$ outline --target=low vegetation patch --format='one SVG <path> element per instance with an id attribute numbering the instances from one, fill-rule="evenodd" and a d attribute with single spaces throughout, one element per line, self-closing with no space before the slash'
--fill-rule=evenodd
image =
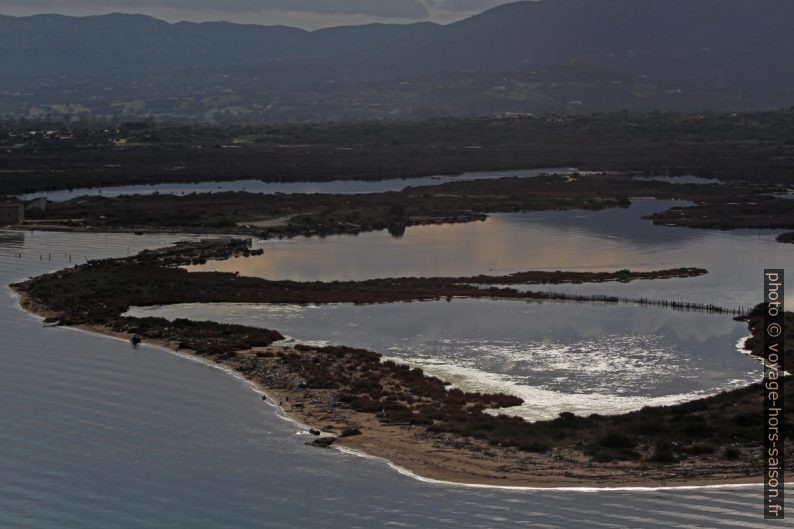
<path id="1" fill-rule="evenodd" d="M 794 232 L 787 232 L 780 235 L 776 238 L 777 241 L 783 243 L 794 243 Z"/>

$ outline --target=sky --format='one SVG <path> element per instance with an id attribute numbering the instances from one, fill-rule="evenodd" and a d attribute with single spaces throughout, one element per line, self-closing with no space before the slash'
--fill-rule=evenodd
<path id="1" fill-rule="evenodd" d="M 447 23 L 513 0 L 0 0 L 0 14 L 22 16 L 44 13 L 55 13 L 79 16 L 116 12 L 139 13 L 174 22 L 183 20 L 198 21 L 211 21 L 224 20 L 233 22 L 272 25 L 281 24 L 311 29 L 332 26 L 378 22 L 405 23 L 428 20 L 440 23 Z"/>

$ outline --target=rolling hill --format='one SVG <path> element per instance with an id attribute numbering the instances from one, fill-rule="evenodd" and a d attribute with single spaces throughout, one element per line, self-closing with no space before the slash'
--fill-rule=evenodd
<path id="1" fill-rule="evenodd" d="M 787 107 L 794 103 L 794 4 L 787 0 L 543 0 L 506 4 L 454 24 L 364 25 L 309 31 L 294 28 L 223 23 L 168 23 L 140 15 L 0 17 L 0 113 L 35 116 L 47 114 L 130 114 L 209 119 L 334 119 L 506 112 L 579 112 L 603 110 L 742 110 Z"/>

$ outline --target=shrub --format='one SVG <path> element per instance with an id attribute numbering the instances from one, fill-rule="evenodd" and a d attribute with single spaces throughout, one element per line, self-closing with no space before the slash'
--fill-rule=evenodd
<path id="1" fill-rule="evenodd" d="M 607 450 L 597 450 L 590 453 L 592 461 L 600 463 L 604 463 L 613 461 L 617 459 L 616 455 L 614 452 Z"/>
<path id="2" fill-rule="evenodd" d="M 356 428 L 348 427 L 350 428 L 346 428 L 341 432 L 340 437 L 345 438 L 343 437 L 347 437 L 361 435 L 361 433 L 360 429 Z"/>
<path id="3" fill-rule="evenodd" d="M 690 447 L 689 452 L 694 455 L 710 454 L 714 453 L 715 450 L 713 446 L 708 444 L 694 444 Z"/>
<path id="4" fill-rule="evenodd" d="M 700 415 L 687 415 L 680 420 L 681 426 L 681 431 L 686 435 L 692 437 L 705 437 L 709 432 L 708 424 L 705 418 Z"/>
<path id="5" fill-rule="evenodd" d="M 367 397 L 363 397 L 361 398 L 357 398 L 350 402 L 351 407 L 356 411 L 363 412 L 374 413 L 382 411 L 382 403 Z"/>
<path id="6" fill-rule="evenodd" d="M 527 442 L 517 444 L 517 448 L 524 451 L 540 453 L 544 453 L 549 451 L 550 447 L 542 442 L 534 441 L 525 441 Z"/>
<path id="7" fill-rule="evenodd" d="M 731 446 L 724 449 L 723 454 L 724 458 L 728 460 L 736 460 L 740 458 L 742 454 L 740 449 L 736 447 Z"/>
<path id="8" fill-rule="evenodd" d="M 619 450 L 626 450 L 633 449 L 637 444 L 637 440 L 622 433 L 612 431 L 614 432 L 609 432 L 598 439 L 597 444 L 610 449 Z"/>
<path id="9" fill-rule="evenodd" d="M 649 460 L 656 463 L 667 464 L 677 463 L 678 459 L 675 455 L 670 444 L 665 442 L 660 441 L 657 442 L 653 452 L 650 457 Z"/>

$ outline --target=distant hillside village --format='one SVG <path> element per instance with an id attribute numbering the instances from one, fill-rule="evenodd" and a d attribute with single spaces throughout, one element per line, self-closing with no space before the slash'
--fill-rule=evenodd
<path id="1" fill-rule="evenodd" d="M 82 146 L 113 146 L 126 144 L 126 138 L 119 137 L 121 133 L 118 129 L 98 128 L 101 126 L 78 126 L 74 131 L 65 126 L 62 130 L 19 130 L 23 127 L 5 124 L 0 127 L 0 148 L 8 152 L 21 149 L 27 150 L 76 148 Z"/>

